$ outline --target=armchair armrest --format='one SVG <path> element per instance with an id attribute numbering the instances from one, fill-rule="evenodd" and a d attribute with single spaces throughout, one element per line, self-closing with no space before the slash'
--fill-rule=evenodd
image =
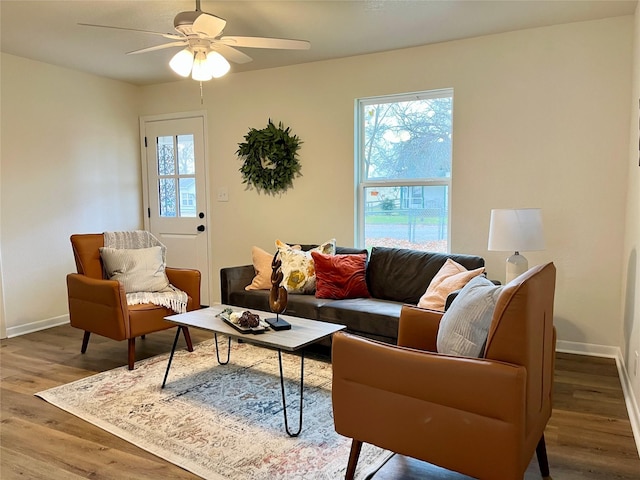
<path id="1" fill-rule="evenodd" d="M 80 274 L 73 273 L 67 275 L 68 300 L 70 320 L 72 326 L 118 340 L 128 338 L 129 324 L 128 308 L 124 288 L 117 280 L 96 279 Z"/>
<path id="2" fill-rule="evenodd" d="M 444 313 L 438 311 L 426 309 L 410 305 L 403 305 L 399 321 L 398 336 L 397 345 L 420 350 L 435 352 L 437 351 L 436 341 L 440 321 Z"/>
<path id="3" fill-rule="evenodd" d="M 339 384 L 367 386 L 371 390 L 389 392 L 393 394 L 509 422 L 516 422 L 524 420 L 522 409 L 525 399 L 526 368 L 492 360 L 450 356 L 395 346 L 345 333 L 340 332 L 333 335 L 332 358 L 334 383 L 338 383 L 337 400 L 347 402 L 358 408 L 358 399 L 340 397 L 344 392 Z M 370 403 L 377 403 L 371 398 Z"/>
<path id="4" fill-rule="evenodd" d="M 201 272 L 193 269 L 183 269 L 167 267 L 165 270 L 170 283 L 172 285 L 188 294 L 192 301 L 189 310 L 198 309 L 201 307 L 200 297 L 201 283 Z"/>

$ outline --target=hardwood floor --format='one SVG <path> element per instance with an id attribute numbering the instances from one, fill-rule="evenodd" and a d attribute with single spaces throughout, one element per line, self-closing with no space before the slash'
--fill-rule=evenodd
<path id="1" fill-rule="evenodd" d="M 93 334 L 86 354 L 80 354 L 82 332 L 69 326 L 60 327 L 0 341 L 0 476 L 3 480 L 22 479 L 194 479 L 198 477 L 55 407 L 34 396 L 36 392 L 126 364 L 126 342 L 116 342 Z M 555 480 L 640 480 L 640 462 L 633 437 L 614 360 L 563 354 L 557 354 L 554 411 L 545 433 L 551 473 Z M 413 459 L 396 455 L 375 475 L 374 480 L 462 480 L 468 478 Z M 137 360 L 170 351 L 174 330 L 150 334 L 145 340 L 137 340 Z M 524 479 L 531 480 L 540 478 L 534 458 Z M 194 343 L 210 338 L 210 334 L 191 330 Z"/>

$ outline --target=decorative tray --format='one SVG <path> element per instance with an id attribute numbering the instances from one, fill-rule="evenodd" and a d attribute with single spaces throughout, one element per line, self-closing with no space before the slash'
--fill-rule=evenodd
<path id="1" fill-rule="evenodd" d="M 260 324 L 255 327 L 244 327 L 238 324 L 236 319 L 232 316 L 233 312 L 228 309 L 223 311 L 216 316 L 220 318 L 225 322 L 241 333 L 250 334 L 258 334 L 263 333 L 268 330 L 269 326 L 264 320 L 260 319 Z"/>

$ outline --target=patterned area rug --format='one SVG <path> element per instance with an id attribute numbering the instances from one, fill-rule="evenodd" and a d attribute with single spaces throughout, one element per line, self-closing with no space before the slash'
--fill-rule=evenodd
<path id="1" fill-rule="evenodd" d="M 136 369 L 129 372 L 125 366 L 35 394 L 59 407 L 205 479 L 271 480 L 278 479 L 294 479 L 333 480 L 344 478 L 351 441 L 334 431 L 331 403 L 331 365 L 318 359 L 305 358 L 304 373 L 304 406 L 303 429 L 298 438 L 289 438 L 284 429 L 277 352 L 259 347 L 233 342 L 230 363 L 224 366 L 218 365 L 213 340 L 208 340 L 195 346 L 193 354 L 182 349 L 176 352 L 165 388 L 160 388 L 168 360 L 167 354 L 136 362 Z M 300 357 L 282 353 L 290 428 L 294 432 L 298 427 Z M 391 456 L 389 452 L 365 443 L 358 464 L 357 479 L 365 479 L 380 468 Z M 226 351 L 227 341 L 220 339 L 221 354 Z"/>

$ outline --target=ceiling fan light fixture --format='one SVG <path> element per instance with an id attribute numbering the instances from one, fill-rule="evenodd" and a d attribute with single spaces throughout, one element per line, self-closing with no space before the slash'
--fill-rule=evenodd
<path id="1" fill-rule="evenodd" d="M 200 81 L 207 81 L 212 80 L 213 76 L 208 64 L 206 54 L 202 51 L 198 51 L 195 55 L 194 62 L 193 60 L 192 76 L 193 80 Z"/>
<path id="2" fill-rule="evenodd" d="M 219 53 L 215 51 L 210 51 L 207 55 L 207 67 L 213 78 L 219 78 L 225 75 L 230 69 L 230 65 L 228 61 Z"/>
<path id="3" fill-rule="evenodd" d="M 192 51 L 188 48 L 182 50 L 173 56 L 169 64 L 170 67 L 174 72 L 183 77 L 188 77 L 191 72 L 194 61 L 194 56 Z"/>

